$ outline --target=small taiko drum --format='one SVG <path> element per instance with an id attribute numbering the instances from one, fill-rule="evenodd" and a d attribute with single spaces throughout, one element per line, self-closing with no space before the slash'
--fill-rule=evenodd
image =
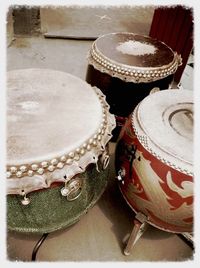
<path id="1" fill-rule="evenodd" d="M 23 69 L 8 72 L 7 81 L 7 197 L 7 225 L 9 230 L 14 231 L 31 233 L 47 233 L 64 228 L 74 223 L 96 203 L 107 185 L 109 156 L 108 151 L 108 143 L 112 136 L 111 132 L 115 125 L 115 117 L 109 113 L 109 107 L 101 91 L 78 78 L 64 72 L 45 69 Z"/>
<path id="2" fill-rule="evenodd" d="M 106 99 L 110 107 L 110 112 L 116 116 L 117 127 L 115 130 L 113 139 L 116 139 L 120 130 L 126 119 L 134 109 L 137 104 L 152 91 L 153 92 L 159 90 L 168 89 L 173 80 L 173 76 L 181 62 L 181 57 L 169 47 L 162 42 L 147 36 L 139 35 L 131 33 L 120 32 L 118 33 L 112 33 L 101 36 L 93 43 L 89 52 L 88 61 L 88 65 L 86 77 L 86 81 L 93 86 L 97 86 L 106 95 Z"/>
<path id="3" fill-rule="evenodd" d="M 119 186 L 124 197 L 127 202 L 136 213 L 140 212 L 146 216 L 147 222 L 163 230 L 176 233 L 188 232 L 192 232 L 193 226 L 193 101 L 192 92 L 188 90 L 180 90 L 176 89 L 157 92 L 148 96 L 139 103 L 130 116 L 122 130 L 119 139 L 116 150 L 116 166 L 120 181 Z"/>

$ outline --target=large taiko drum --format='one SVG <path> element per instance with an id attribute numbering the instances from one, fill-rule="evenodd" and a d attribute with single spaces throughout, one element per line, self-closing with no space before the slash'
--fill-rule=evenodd
<path id="1" fill-rule="evenodd" d="M 102 92 L 96 88 L 93 88 L 84 81 L 69 74 L 59 71 L 44 69 L 23 69 L 8 72 L 7 81 L 7 225 L 9 230 L 21 232 L 48 233 L 68 226 L 74 223 L 96 203 L 107 185 L 109 156 L 108 151 L 108 143 L 112 136 L 111 132 L 115 125 L 115 117 L 108 112 L 109 107 Z"/>
<path id="2" fill-rule="evenodd" d="M 106 99 L 110 106 L 110 112 L 116 116 L 117 127 L 113 133 L 115 141 L 119 132 L 126 119 L 134 109 L 137 104 L 152 91 L 168 89 L 173 80 L 173 76 L 181 62 L 181 57 L 164 43 L 155 39 L 146 36 L 123 32 L 119 33 L 112 33 L 101 36 L 93 43 L 88 55 L 88 65 L 86 77 L 86 81 L 93 86 L 98 86 L 106 96 Z"/>
<path id="3" fill-rule="evenodd" d="M 193 226 L 193 101 L 192 92 L 188 90 L 167 90 L 154 93 L 150 95 L 140 102 L 128 119 L 120 134 L 120 138 L 117 145 L 116 152 L 116 165 L 117 171 L 121 180 L 119 184 L 120 189 L 126 201 L 136 213 L 142 212 L 147 218 L 147 222 L 163 230 L 177 233 L 188 232 L 192 232 Z"/>

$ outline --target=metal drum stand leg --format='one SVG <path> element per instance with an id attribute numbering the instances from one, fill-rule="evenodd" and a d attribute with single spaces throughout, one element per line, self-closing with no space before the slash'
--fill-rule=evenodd
<path id="1" fill-rule="evenodd" d="M 32 257 L 31 260 L 34 261 L 36 260 L 36 256 L 39 249 L 42 244 L 47 237 L 49 233 L 44 233 L 36 244 L 34 248 L 32 253 Z"/>
<path id="2" fill-rule="evenodd" d="M 148 223 L 146 222 L 147 218 L 145 215 L 140 212 L 138 212 L 135 217 L 134 222 L 134 226 L 129 238 L 129 239 L 126 246 L 124 250 L 124 254 L 127 256 L 128 254 L 129 256 L 133 247 L 137 241 L 142 235 L 145 231 L 147 229 Z"/>

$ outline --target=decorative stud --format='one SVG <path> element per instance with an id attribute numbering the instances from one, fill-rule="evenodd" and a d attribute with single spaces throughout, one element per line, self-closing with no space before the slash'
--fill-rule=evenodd
<path id="1" fill-rule="evenodd" d="M 33 171 L 37 171 L 38 167 L 38 165 L 36 164 L 32 164 L 31 168 L 32 168 Z"/>
<path id="2" fill-rule="evenodd" d="M 42 167 L 44 168 L 48 167 L 48 162 L 47 161 L 43 161 L 41 164 Z"/>
<path id="3" fill-rule="evenodd" d="M 91 149 L 91 147 L 88 143 L 87 148 L 87 150 L 90 151 Z"/>
<path id="4" fill-rule="evenodd" d="M 70 158 L 66 160 L 66 164 L 71 165 L 73 163 L 73 159 Z"/>
<path id="5" fill-rule="evenodd" d="M 83 148 L 80 150 L 80 154 L 83 155 L 85 154 L 85 150 Z"/>
<path id="6" fill-rule="evenodd" d="M 93 139 L 89 139 L 89 144 L 91 145 L 93 143 Z"/>
<path id="7" fill-rule="evenodd" d="M 11 172 L 7 171 L 9 172 L 6 172 L 6 177 L 9 178 L 11 177 Z"/>
<path id="8" fill-rule="evenodd" d="M 44 169 L 42 168 L 40 168 L 36 171 L 41 175 L 44 173 Z"/>
<path id="9" fill-rule="evenodd" d="M 61 169 L 63 168 L 64 164 L 65 163 L 59 162 L 57 165 L 58 168 Z"/>
<path id="10" fill-rule="evenodd" d="M 27 167 L 25 166 L 20 166 L 20 171 L 22 172 L 26 172 L 27 171 Z"/>
<path id="11" fill-rule="evenodd" d="M 21 171 L 17 171 L 19 172 L 16 172 L 16 176 L 20 178 L 22 176 L 22 172 Z"/>
<path id="12" fill-rule="evenodd" d="M 70 152 L 69 155 L 70 158 L 74 158 L 74 152 Z"/>
<path id="13" fill-rule="evenodd" d="M 58 164 L 58 160 L 56 159 L 52 159 L 51 162 L 52 165 L 57 165 Z"/>
<path id="14" fill-rule="evenodd" d="M 33 176 L 33 172 L 34 174 L 33 170 L 28 170 L 28 176 Z"/>
<path id="15" fill-rule="evenodd" d="M 81 153 L 80 152 L 80 148 L 77 148 L 76 151 L 77 154 Z"/>
<path id="16" fill-rule="evenodd" d="M 11 167 L 10 170 L 11 173 L 13 174 L 17 172 L 17 168 L 15 167 Z"/>
<path id="17" fill-rule="evenodd" d="M 93 141 L 93 146 L 97 147 L 95 146 L 97 146 L 97 142 L 95 141 Z"/>
<path id="18" fill-rule="evenodd" d="M 48 168 L 48 169 L 50 172 L 54 171 L 55 167 L 56 166 L 50 165 Z"/>
<path id="19" fill-rule="evenodd" d="M 77 153 L 74 157 L 74 160 L 77 161 L 80 159 L 79 155 Z"/>

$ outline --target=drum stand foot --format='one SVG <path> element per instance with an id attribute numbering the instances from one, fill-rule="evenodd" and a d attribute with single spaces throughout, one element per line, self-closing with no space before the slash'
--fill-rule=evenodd
<path id="1" fill-rule="evenodd" d="M 44 233 L 37 243 L 36 244 L 33 250 L 32 255 L 32 259 L 30 260 L 35 261 L 36 260 L 36 256 L 39 249 L 42 244 L 47 237 L 49 233 Z"/>
<path id="2" fill-rule="evenodd" d="M 147 229 L 148 223 L 146 222 L 147 218 L 145 215 L 140 212 L 138 212 L 135 217 L 134 222 L 134 226 L 131 233 L 128 241 L 126 246 L 124 250 L 124 255 L 128 256 L 128 254 L 129 256 L 133 247 L 137 241 L 142 235 L 145 231 Z"/>

